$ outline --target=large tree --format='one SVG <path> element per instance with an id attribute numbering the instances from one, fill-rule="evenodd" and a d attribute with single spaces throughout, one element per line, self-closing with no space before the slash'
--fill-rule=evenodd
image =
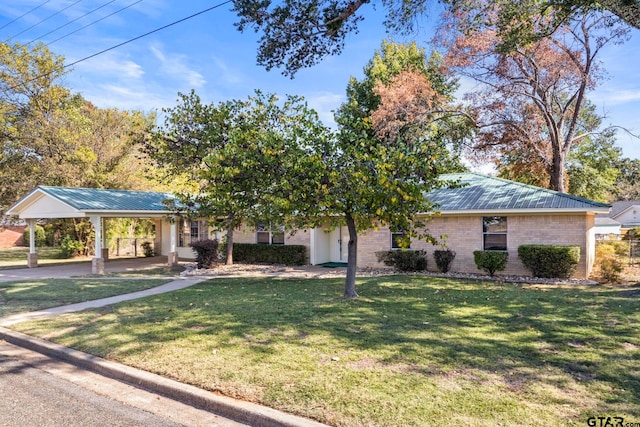
<path id="1" fill-rule="evenodd" d="M 210 218 L 211 222 L 218 227 L 226 230 L 226 264 L 233 264 L 233 231 L 242 224 L 253 225 L 260 221 L 277 226 L 281 224 L 289 226 L 293 223 L 286 220 L 296 212 L 306 212 L 317 205 L 314 188 L 320 186 L 317 177 L 318 168 L 306 166 L 305 162 L 313 158 L 309 147 L 321 139 L 326 130 L 313 110 L 299 97 L 289 96 L 282 104 L 275 95 L 258 92 L 245 100 L 235 100 L 206 105 L 194 91 L 188 94 L 181 94 L 178 106 L 164 110 L 165 121 L 147 147 L 147 153 L 173 176 L 185 175 L 195 183 L 194 194 L 182 193 L 180 197 L 184 214 Z"/>
<path id="2" fill-rule="evenodd" d="M 558 29 L 554 35 L 508 53 L 498 51 L 498 34 L 495 26 L 477 25 L 469 26 L 469 21 L 464 14 L 453 14 L 443 41 L 448 48 L 446 61 L 453 70 L 478 82 L 479 89 L 466 95 L 471 108 L 469 116 L 477 128 L 473 148 L 483 154 L 498 158 L 505 156 L 539 164 L 548 176 L 548 188 L 566 193 L 566 167 L 567 157 L 572 147 L 593 133 L 593 129 L 582 127 L 581 116 L 586 105 L 588 92 L 594 88 L 602 77 L 598 55 L 605 44 L 622 42 L 628 31 L 609 15 L 590 13 Z"/>
<path id="3" fill-rule="evenodd" d="M 2 92 L 0 99 L 0 212 L 37 185 L 51 185 L 143 189 L 148 189 L 152 184 L 144 177 L 145 163 L 139 157 L 139 143 L 153 126 L 154 117 L 140 112 L 98 108 L 79 95 L 75 95 L 62 84 L 64 59 L 50 52 L 43 44 L 30 48 L 17 44 L 1 43 L 0 48 L 0 85 Z"/>
<path id="4" fill-rule="evenodd" d="M 241 32 L 250 29 L 262 33 L 257 58 L 259 64 L 267 68 L 284 67 L 284 73 L 292 76 L 301 68 L 312 66 L 328 55 L 338 54 L 342 51 L 348 35 L 358 31 L 358 23 L 378 5 L 386 11 L 385 27 L 389 30 L 402 33 L 413 32 L 420 16 L 436 3 L 422 0 L 382 0 L 377 2 L 368 0 L 287 0 L 279 2 L 248 0 L 233 0 L 234 8 L 240 19 L 236 25 Z M 501 18 L 495 23 L 500 31 L 500 44 L 503 49 L 511 50 L 515 47 L 540 39 L 553 32 L 555 28 L 590 10 L 608 10 L 622 19 L 630 26 L 640 29 L 640 0 L 503 0 L 492 3 L 501 5 Z M 478 3 L 472 0 L 442 0 L 444 4 L 452 10 L 478 9 Z M 547 13 L 551 8 L 555 9 L 554 19 L 539 21 L 535 17 Z M 485 19 L 484 11 L 480 7 L 480 13 L 475 16 L 480 22 Z M 540 25 L 531 25 L 537 21 Z"/>
<path id="5" fill-rule="evenodd" d="M 327 189 L 322 199 L 326 212 L 345 220 L 349 233 L 347 274 L 344 294 L 348 299 L 357 297 L 355 283 L 357 256 L 358 233 L 386 224 L 392 229 L 405 231 L 407 238 L 420 237 L 435 242 L 435 238 L 426 231 L 419 215 L 433 212 L 437 209 L 424 195 L 431 190 L 449 184 L 438 179 L 439 175 L 459 166 L 447 148 L 447 141 L 439 131 L 437 122 L 429 117 L 404 114 L 404 106 L 415 103 L 433 108 L 445 106 L 456 84 L 447 79 L 437 65 L 437 60 L 427 61 L 424 50 L 413 44 L 398 44 L 383 41 L 382 47 L 364 69 L 365 78 L 359 81 L 352 78 L 347 89 L 347 100 L 336 113 L 336 121 L 339 126 L 334 148 L 324 156 L 327 178 Z M 398 78 L 408 77 L 419 87 L 418 91 L 399 90 Z M 384 111 L 379 116 L 375 116 L 376 111 Z M 400 91 L 406 96 L 398 96 Z"/>

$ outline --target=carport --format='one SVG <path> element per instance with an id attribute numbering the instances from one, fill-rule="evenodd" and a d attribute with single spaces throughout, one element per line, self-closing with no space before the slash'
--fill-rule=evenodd
<path id="1" fill-rule="evenodd" d="M 104 262 L 108 255 L 105 242 L 104 223 L 105 218 L 153 218 L 156 223 L 156 243 L 161 245 L 162 239 L 157 236 L 161 233 L 163 221 L 173 223 L 174 212 L 167 209 L 164 203 L 167 200 L 173 200 L 174 196 L 168 193 L 137 191 L 38 186 L 9 209 L 5 214 L 26 220 L 30 230 L 34 230 L 37 219 L 72 218 L 88 218 L 92 224 L 95 232 L 95 255 L 92 261 L 92 273 L 97 274 L 104 274 Z M 175 265 L 178 261 L 176 248 L 177 242 L 176 226 L 171 226 L 167 259 L 168 265 Z M 38 263 L 35 242 L 35 232 L 30 232 L 28 263 L 29 268 L 37 267 Z"/>

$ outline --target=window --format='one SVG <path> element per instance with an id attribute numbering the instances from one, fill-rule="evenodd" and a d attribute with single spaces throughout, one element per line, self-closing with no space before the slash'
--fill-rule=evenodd
<path id="1" fill-rule="evenodd" d="M 410 242 L 411 241 L 407 241 L 407 236 L 405 230 L 401 228 L 397 228 L 394 232 L 392 226 L 391 237 L 391 249 L 405 249 L 410 247 Z M 405 246 L 407 242 L 409 245 Z"/>
<path id="2" fill-rule="evenodd" d="M 491 217 L 483 217 L 483 246 L 484 250 L 507 251 L 507 217 L 499 216 L 493 216 Z"/>
<path id="3" fill-rule="evenodd" d="M 208 225 L 207 221 L 203 220 L 197 221 L 184 221 L 184 226 L 180 229 L 179 242 L 179 247 L 188 247 L 192 242 L 209 238 L 209 232 Z"/>
<path id="4" fill-rule="evenodd" d="M 284 225 L 275 226 L 264 221 L 260 221 L 256 225 L 257 244 L 265 244 L 284 245 Z"/>

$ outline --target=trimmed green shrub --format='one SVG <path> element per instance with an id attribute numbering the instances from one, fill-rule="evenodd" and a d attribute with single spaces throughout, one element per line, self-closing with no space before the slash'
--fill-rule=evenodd
<path id="1" fill-rule="evenodd" d="M 307 264 L 306 246 L 300 245 L 278 245 L 256 244 L 246 244 L 234 243 L 233 248 L 233 258 L 234 262 L 258 263 L 291 265 L 303 265 Z"/>
<path id="2" fill-rule="evenodd" d="M 455 251 L 450 250 L 434 250 L 434 256 L 436 264 L 440 272 L 445 273 L 449 271 L 451 264 L 454 259 L 456 255 Z"/>
<path id="3" fill-rule="evenodd" d="M 61 256 L 64 258 L 72 258 L 81 254 L 84 249 L 84 245 L 79 241 L 74 239 L 67 235 L 63 237 L 60 247 L 61 249 Z"/>
<path id="4" fill-rule="evenodd" d="M 34 235 L 35 239 L 35 247 L 41 247 L 46 245 L 46 235 L 45 231 L 43 227 L 39 225 L 35 225 L 34 229 L 36 230 Z M 28 247 L 30 244 L 30 229 L 28 226 L 23 233 L 23 239 L 24 245 Z"/>
<path id="5" fill-rule="evenodd" d="M 580 247 L 576 246 L 542 245 L 521 245 L 518 249 L 518 256 L 526 267 L 530 269 L 534 277 L 549 278 L 568 278 L 574 273 L 580 259 Z"/>
<path id="6" fill-rule="evenodd" d="M 153 243 L 149 241 L 144 241 L 141 245 L 145 257 L 153 257 L 155 254 Z"/>
<path id="7" fill-rule="evenodd" d="M 427 269 L 427 260 L 425 252 L 422 250 L 394 250 L 390 251 L 375 252 L 379 262 L 383 262 L 385 265 L 394 267 L 401 271 L 422 271 Z"/>
<path id="8" fill-rule="evenodd" d="M 197 269 L 210 268 L 215 265 L 218 259 L 218 251 L 219 245 L 217 240 L 213 239 L 205 239 L 191 242 L 190 246 L 196 254 Z"/>
<path id="9" fill-rule="evenodd" d="M 474 256 L 474 261 L 478 269 L 485 271 L 492 277 L 493 277 L 496 271 L 503 271 L 506 267 L 508 259 L 508 253 L 501 251 L 485 251 L 479 250 L 473 252 Z"/>

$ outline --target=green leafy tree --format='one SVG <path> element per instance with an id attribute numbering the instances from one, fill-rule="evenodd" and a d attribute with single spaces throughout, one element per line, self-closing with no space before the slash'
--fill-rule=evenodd
<path id="1" fill-rule="evenodd" d="M 444 106 L 456 85 L 439 72 L 439 68 L 427 61 L 424 52 L 413 44 L 402 45 L 383 41 L 382 48 L 365 67 L 365 78 L 361 81 L 352 78 L 347 89 L 347 100 L 335 114 L 339 130 L 329 146 L 322 149 L 323 191 L 318 198 L 326 216 L 343 219 L 349 232 L 347 273 L 344 296 L 351 299 L 358 296 L 355 284 L 357 257 L 358 234 L 384 224 L 395 230 L 404 229 L 407 238 L 418 237 L 435 242 L 435 238 L 423 228 L 424 222 L 418 219 L 418 214 L 432 212 L 437 208 L 424 195 L 429 191 L 449 184 L 438 179 L 439 175 L 459 166 L 452 158 L 444 139 L 440 138 L 437 121 L 428 115 L 399 116 L 397 109 L 390 107 L 381 116 L 381 123 L 390 118 L 399 124 L 392 133 L 377 130 L 371 117 L 383 104 L 386 99 L 400 100 L 395 95 L 403 92 L 411 94 L 410 100 L 423 104 Z M 417 92 L 396 90 L 401 83 L 393 78 L 408 71 L 412 73 L 412 83 L 416 82 L 423 91 Z"/>
<path id="2" fill-rule="evenodd" d="M 318 201 L 311 198 L 318 183 L 314 168 L 307 168 L 311 144 L 321 139 L 325 130 L 314 111 L 299 97 L 289 96 L 281 104 L 275 95 L 266 95 L 259 92 L 245 100 L 235 100 L 213 104 L 204 104 L 193 90 L 189 95 L 181 94 L 178 106 L 165 110 L 166 117 L 164 126 L 160 128 L 147 148 L 147 153 L 172 175 L 187 175 L 197 186 L 195 195 L 184 193 L 179 195 L 186 214 L 210 218 L 213 224 L 226 230 L 227 264 L 233 264 L 233 235 L 236 228 L 243 224 L 255 224 L 259 221 L 290 226 L 291 222 L 286 219 L 296 211 L 305 212 Z"/>
<path id="3" fill-rule="evenodd" d="M 327 56 L 342 53 L 348 34 L 357 33 L 359 23 L 378 6 L 386 11 L 385 27 L 390 31 L 406 34 L 414 32 L 419 17 L 436 3 L 422 0 L 382 0 L 378 1 L 358 0 L 287 0 L 280 2 L 245 0 L 233 0 L 234 10 L 240 18 L 236 25 L 241 32 L 250 29 L 261 34 L 256 62 L 268 69 L 275 67 L 284 67 L 284 73 L 293 76 L 300 69 L 314 65 Z M 500 51 L 511 52 L 518 46 L 523 46 L 547 36 L 560 26 L 588 11 L 603 10 L 611 12 L 633 27 L 640 28 L 640 0 L 502 0 L 492 3 L 499 6 L 500 13 L 496 15 L 485 10 L 483 3 L 472 0 L 442 0 L 448 9 L 454 11 L 474 11 L 473 18 L 476 23 L 491 20 L 498 30 Z"/>
<path id="4" fill-rule="evenodd" d="M 636 200 L 640 199 L 640 159 L 622 158 L 615 163 L 615 167 L 619 171 L 615 185 L 615 189 L 612 196 L 612 201 L 623 200 Z"/>
<path id="5" fill-rule="evenodd" d="M 573 148 L 568 157 L 568 165 L 569 193 L 590 199 L 604 202 L 611 200 L 616 188 L 616 184 L 619 172 L 616 166 L 622 155 L 622 150 L 616 146 L 615 134 L 614 130 L 609 131 L 587 138 Z"/>

